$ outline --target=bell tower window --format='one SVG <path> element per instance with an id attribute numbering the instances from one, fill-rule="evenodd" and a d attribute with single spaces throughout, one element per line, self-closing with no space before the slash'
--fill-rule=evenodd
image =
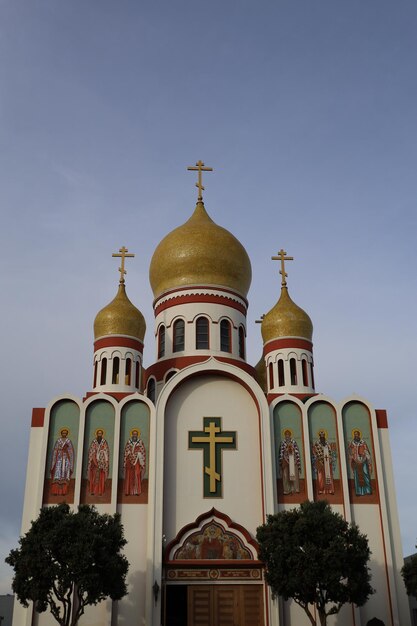
<path id="1" fill-rule="evenodd" d="M 199 317 L 196 322 L 196 349 L 209 349 L 209 324 L 208 319 L 204 317 Z"/>
<path id="2" fill-rule="evenodd" d="M 231 352 L 231 323 L 227 320 L 222 320 L 220 324 L 220 347 L 221 351 L 227 352 Z"/>
<path id="3" fill-rule="evenodd" d="M 162 325 L 159 329 L 158 338 L 158 358 L 161 358 L 165 356 L 165 326 Z"/>
<path id="4" fill-rule="evenodd" d="M 242 326 L 240 326 L 239 329 L 239 357 L 243 359 L 245 358 L 245 335 L 244 330 Z"/>
<path id="5" fill-rule="evenodd" d="M 100 383 L 101 385 L 105 385 L 106 384 L 107 370 L 107 359 L 105 358 L 102 359 L 101 368 Z"/>
<path id="6" fill-rule="evenodd" d="M 177 320 L 173 326 L 173 352 L 179 352 L 184 350 L 185 336 L 185 327 L 184 320 Z"/>

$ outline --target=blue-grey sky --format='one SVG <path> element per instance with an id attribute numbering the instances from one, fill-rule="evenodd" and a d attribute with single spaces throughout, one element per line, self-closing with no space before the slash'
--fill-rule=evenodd
<path id="1" fill-rule="evenodd" d="M 316 389 L 339 400 L 355 392 L 388 412 L 404 553 L 412 553 L 417 540 L 416 419 L 415 415 L 417 163 L 417 3 L 413 0 L 220 0 L 200 2 L 185 0 L 0 0 L 0 285 L 3 296 L 0 331 L 2 351 L 0 486 L 0 593 L 10 591 L 11 570 L 1 562 L 17 541 L 20 528 L 31 410 L 66 392 L 81 395 L 92 387 L 93 322 L 96 312 L 111 300 L 117 290 L 117 263 L 110 255 L 124 244 L 137 256 L 128 264 L 127 291 L 147 319 L 145 366 L 154 360 L 152 302 L 147 272 L 152 254 L 161 237 L 188 218 L 196 201 L 195 176 L 185 169 L 200 158 L 215 170 L 205 177 L 205 206 L 214 220 L 234 233 L 246 247 L 254 267 L 249 312 L 249 360 L 255 365 L 261 354 L 260 328 L 253 321 L 272 307 L 279 295 L 278 267 L 269 258 L 283 246 L 295 259 L 288 267 L 290 294 L 313 318 Z"/>

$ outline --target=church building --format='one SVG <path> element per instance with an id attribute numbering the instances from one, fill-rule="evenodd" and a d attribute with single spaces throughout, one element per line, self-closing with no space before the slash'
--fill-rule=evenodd
<path id="1" fill-rule="evenodd" d="M 116 603 L 108 600 L 87 609 L 79 626 L 309 626 L 309 619 L 295 603 L 273 599 L 265 580 L 263 563 L 259 560 L 256 530 L 269 514 L 293 508 L 306 500 L 327 500 L 333 508 L 367 535 L 372 553 L 370 563 L 374 593 L 363 607 L 345 606 L 337 617 L 328 620 L 334 626 L 365 626 L 370 619 L 378 618 L 387 626 L 410 626 L 408 603 L 400 574 L 402 555 L 386 410 L 376 409 L 367 399 L 354 395 L 337 402 L 314 387 L 313 324 L 308 314 L 291 299 L 287 282 L 289 256 L 282 248 L 275 258 L 281 269 L 270 311 L 262 319 L 263 356 L 256 366 L 246 360 L 248 293 L 251 282 L 251 263 L 245 248 L 230 232 L 215 223 L 206 210 L 202 195 L 202 172 L 211 170 L 200 161 L 192 169 L 198 173 L 196 208 L 188 220 L 163 238 L 150 261 L 150 281 L 153 292 L 154 326 L 146 337 L 151 362 L 144 363 L 145 319 L 125 293 L 126 258 L 135 256 L 120 248 L 120 278 L 115 298 L 97 314 L 94 323 L 94 351 L 91 389 L 81 398 L 66 394 L 53 398 L 45 408 L 33 408 L 22 529 L 24 535 L 41 507 L 66 502 L 76 509 L 80 503 L 94 504 L 100 513 L 120 513 L 127 541 L 125 552 L 129 562 L 128 595 Z M 32 607 L 26 609 L 16 602 L 12 626 L 52 626 L 56 623 L 49 613 L 37 614 Z"/>

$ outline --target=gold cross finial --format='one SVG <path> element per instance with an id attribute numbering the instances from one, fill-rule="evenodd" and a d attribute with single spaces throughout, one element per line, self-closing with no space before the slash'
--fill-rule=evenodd
<path id="1" fill-rule="evenodd" d="M 282 277 L 281 284 L 282 287 L 286 287 L 287 283 L 285 278 L 289 275 L 285 272 L 285 261 L 294 260 L 294 258 L 292 257 L 286 256 L 286 252 L 282 249 L 277 253 L 279 255 L 271 257 L 272 260 L 280 260 L 281 262 L 281 268 L 279 271 Z"/>
<path id="2" fill-rule="evenodd" d="M 119 253 L 114 253 L 113 252 L 112 257 L 116 257 L 121 258 L 121 267 L 119 267 L 119 268 L 120 275 L 119 284 L 124 284 L 125 282 L 124 275 L 126 274 L 125 265 L 125 258 L 132 258 L 136 255 L 132 253 L 128 254 L 128 250 L 124 245 L 123 247 L 119 249 Z"/>
<path id="3" fill-rule="evenodd" d="M 202 201 L 202 192 L 205 188 L 202 184 L 202 172 L 205 171 L 213 171 L 213 168 L 207 167 L 204 166 L 204 162 L 200 160 L 196 162 L 196 166 L 191 166 L 187 167 L 187 170 L 192 171 L 198 171 L 198 183 L 197 181 L 196 186 L 198 189 L 198 201 Z"/>

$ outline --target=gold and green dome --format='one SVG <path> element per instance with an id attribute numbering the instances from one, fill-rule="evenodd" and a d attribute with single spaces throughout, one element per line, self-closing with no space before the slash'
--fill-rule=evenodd
<path id="1" fill-rule="evenodd" d="M 263 319 L 261 328 L 264 344 L 272 340 L 284 337 L 300 337 L 312 341 L 313 325 L 311 320 L 307 313 L 297 305 L 293 301 L 290 297 L 286 286 L 282 286 L 281 295 L 276 305 L 267 313 Z"/>
<path id="2" fill-rule="evenodd" d="M 146 328 L 145 320 L 142 314 L 132 303 L 127 296 L 124 283 L 120 283 L 116 297 L 105 307 L 99 311 L 94 322 L 94 332 L 95 340 L 101 337 L 112 335 L 126 335 L 137 339 L 143 342 Z"/>
<path id="3" fill-rule="evenodd" d="M 158 245 L 153 255 L 150 266 L 150 282 L 155 297 L 159 296 L 166 291 L 177 288 L 197 285 L 226 287 L 246 297 L 251 283 L 251 265 L 247 252 L 239 241 L 227 230 L 219 226 L 209 217 L 202 201 L 198 200 L 194 213 L 186 222 L 169 233 Z"/>

